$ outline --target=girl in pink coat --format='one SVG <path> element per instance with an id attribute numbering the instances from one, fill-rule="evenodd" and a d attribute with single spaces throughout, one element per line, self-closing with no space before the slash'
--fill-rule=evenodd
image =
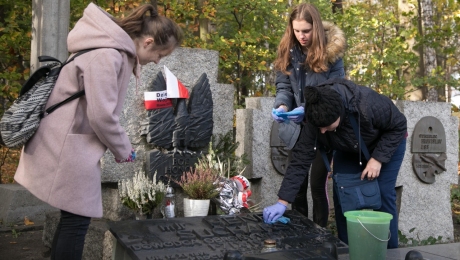
<path id="1" fill-rule="evenodd" d="M 129 162 L 134 160 L 135 154 L 125 130 L 120 126 L 119 117 L 126 94 L 131 74 L 139 78 L 140 66 L 152 62 L 158 63 L 162 57 L 169 55 L 180 43 L 183 37 L 180 28 L 171 20 L 158 14 L 152 5 L 147 4 L 139 7 L 125 18 L 118 20 L 91 2 L 85 10 L 83 16 L 69 33 L 67 41 L 69 52 L 74 54 L 82 50 L 95 49 L 77 57 L 63 68 L 53 91 L 47 103 L 47 107 L 63 100 L 81 90 L 85 90 L 85 95 L 64 105 L 42 120 L 39 128 L 23 149 L 15 177 L 16 182 L 25 187 L 38 198 L 61 210 L 61 217 L 53 241 L 51 259 L 81 259 L 85 237 L 92 217 L 98 218 L 102 217 L 101 176 L 100 159 L 108 148 L 118 162 Z"/>

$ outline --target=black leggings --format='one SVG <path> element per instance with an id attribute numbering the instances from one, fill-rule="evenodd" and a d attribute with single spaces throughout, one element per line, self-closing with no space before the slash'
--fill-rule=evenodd
<path id="1" fill-rule="evenodd" d="M 60 220 L 55 233 L 52 244 L 51 255 L 51 260 L 81 260 L 83 252 L 85 238 L 91 219 L 90 217 L 85 217 L 61 210 L 61 215 Z"/>
<path id="2" fill-rule="evenodd" d="M 327 225 L 329 214 L 329 204 L 326 185 L 328 173 L 326 168 L 325 163 L 318 148 L 316 157 L 311 166 L 310 178 L 308 172 L 293 203 L 291 208 L 296 210 L 307 217 L 308 217 L 308 205 L 307 196 L 308 180 L 310 179 L 311 183 L 311 191 L 313 203 L 313 221 L 317 224 L 322 227 L 326 227 Z M 327 154 L 329 161 L 330 161 L 332 157 L 332 153 Z M 290 151 L 289 156 L 289 161 L 290 161 L 292 154 Z"/>

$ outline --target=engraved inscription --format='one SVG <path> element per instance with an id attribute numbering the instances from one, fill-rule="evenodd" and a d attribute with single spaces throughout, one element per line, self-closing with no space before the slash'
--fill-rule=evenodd
<path id="1" fill-rule="evenodd" d="M 313 222 L 295 211 L 287 211 L 284 215 L 290 219 L 290 223 L 284 224 L 279 223 L 273 224 L 267 224 L 263 222 L 261 213 L 249 213 L 244 215 L 228 217 L 224 216 L 213 216 L 167 219 L 157 219 L 141 221 L 119 221 L 110 223 L 110 230 L 115 236 L 120 244 L 129 255 L 134 255 L 136 259 L 223 259 L 225 254 L 229 250 L 237 250 L 246 255 L 259 254 L 265 239 L 269 238 L 276 239 L 279 249 L 311 249 L 312 256 L 324 259 L 331 259 L 322 245 L 326 241 L 337 245 L 338 252 L 347 252 L 348 247 L 325 229 L 313 224 Z"/>

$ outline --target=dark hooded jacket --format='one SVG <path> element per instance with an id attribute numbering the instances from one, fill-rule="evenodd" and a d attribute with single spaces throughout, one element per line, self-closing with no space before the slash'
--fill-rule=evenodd
<path id="1" fill-rule="evenodd" d="M 306 56 L 302 51 L 300 46 L 296 45 L 290 50 L 291 54 L 291 62 L 287 69 L 290 75 L 284 74 L 280 71 L 277 71 L 276 82 L 276 95 L 274 108 L 278 108 L 281 105 L 286 105 L 290 111 L 300 106 L 304 106 L 302 87 L 307 86 L 315 86 L 329 79 L 336 78 L 344 78 L 345 74 L 343 61 L 342 58 L 346 49 L 346 41 L 343 31 L 341 30 L 331 22 L 323 21 L 323 25 L 325 29 L 327 40 L 326 53 L 329 66 L 329 70 L 321 73 L 317 73 L 304 66 Z M 292 149 L 299 136 L 301 126 L 291 121 L 292 122 L 280 124 L 280 139 L 284 141 L 288 149 Z"/>
<path id="2" fill-rule="evenodd" d="M 382 163 L 389 162 L 393 154 L 402 140 L 406 136 L 407 130 L 407 122 L 405 117 L 388 97 L 379 94 L 375 91 L 367 87 L 357 85 L 350 81 L 343 79 L 331 79 L 319 85 L 319 87 L 329 86 L 340 94 L 343 100 L 344 108 L 340 117 L 340 123 L 335 131 L 329 131 L 323 134 L 320 133 L 319 128 L 314 126 L 308 122 L 302 129 L 299 139 L 293 149 L 293 158 L 288 167 L 278 194 L 279 198 L 289 202 L 293 202 L 302 182 L 307 174 L 311 164 L 316 155 L 316 149 L 323 149 L 324 151 L 335 150 L 356 154 L 357 159 L 356 163 L 359 164 L 361 159 L 360 149 L 363 144 L 358 142 L 359 138 L 355 133 L 351 125 L 349 117 L 352 113 L 359 124 L 359 133 L 368 149 L 370 153 L 371 157 Z"/>

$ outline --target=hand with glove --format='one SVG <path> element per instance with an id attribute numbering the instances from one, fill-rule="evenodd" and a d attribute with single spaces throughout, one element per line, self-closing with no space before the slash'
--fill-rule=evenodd
<path id="1" fill-rule="evenodd" d="M 272 112 L 272 118 L 279 123 L 283 123 L 285 121 L 284 118 L 277 116 L 276 112 L 277 113 L 283 113 L 287 111 L 286 107 L 282 105 L 280 106 L 276 109 L 275 108 Z"/>
<path id="2" fill-rule="evenodd" d="M 134 162 L 136 158 L 136 153 L 133 148 L 131 151 L 131 153 L 128 157 L 128 158 L 120 160 L 115 158 L 115 161 L 118 163 L 130 162 Z"/>
<path id="3" fill-rule="evenodd" d="M 265 223 L 269 224 L 273 223 L 278 219 L 283 216 L 283 215 L 286 210 L 287 206 L 280 202 L 277 202 L 277 203 L 271 206 L 264 208 L 263 213 L 263 218 Z"/>
<path id="4" fill-rule="evenodd" d="M 291 111 L 296 115 L 288 116 L 288 118 L 298 124 L 302 122 L 304 118 L 304 107 L 302 106 L 300 106 Z"/>

